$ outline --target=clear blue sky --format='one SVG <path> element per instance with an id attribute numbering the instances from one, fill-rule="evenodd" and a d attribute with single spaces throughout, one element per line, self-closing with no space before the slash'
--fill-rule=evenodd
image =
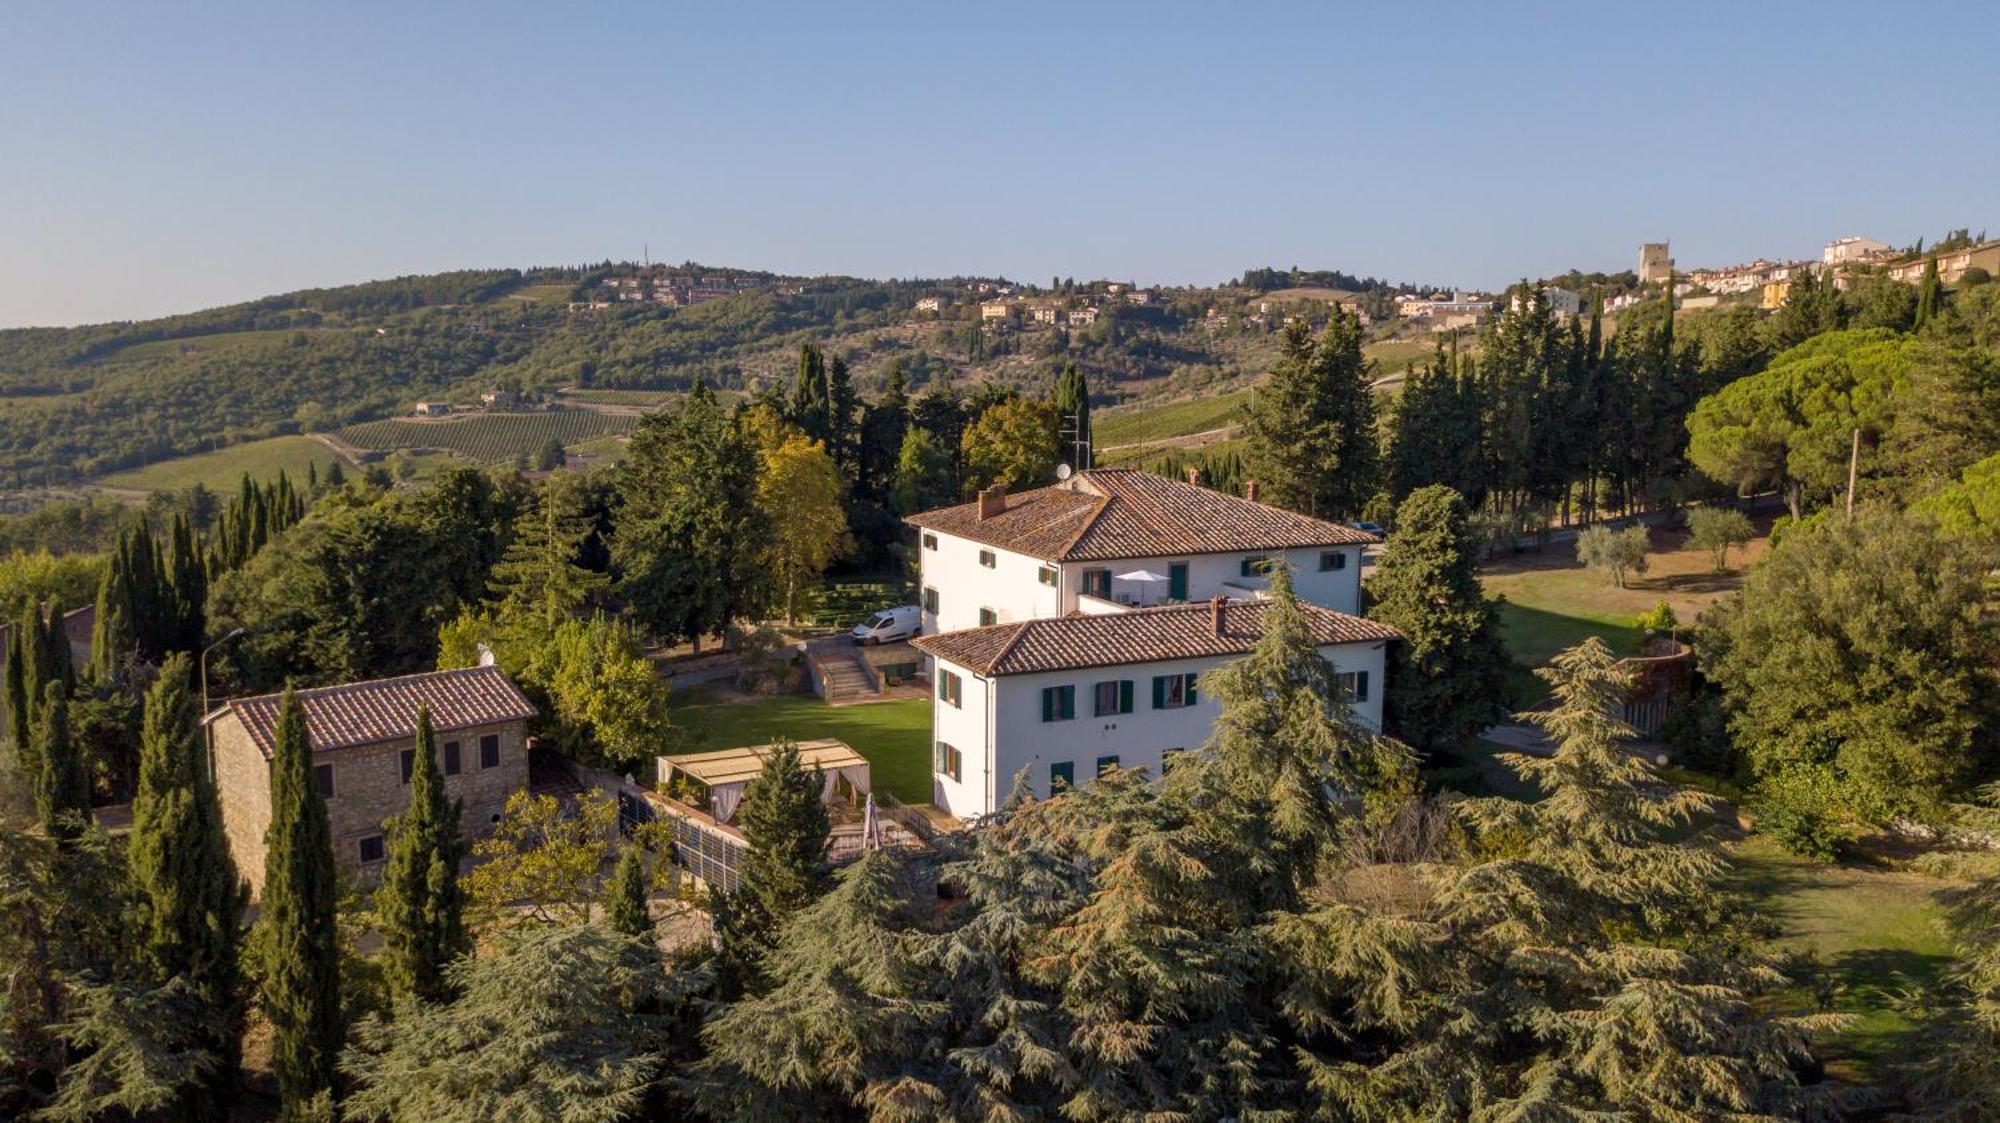
<path id="1" fill-rule="evenodd" d="M 1670 237 L 1683 265 L 1813 253 L 1828 238 L 1859 233 L 1901 244 L 1958 225 L 2000 227 L 2000 4 L 1683 3 L 1190 5 L 985 3 L 744 5 L 710 4 L 6 4 L 0 29 L 0 325 L 75 323 L 192 310 L 288 289 L 463 267 L 570 263 L 640 255 L 806 273 L 1131 277 L 1150 283 L 1219 282 L 1253 265 L 1324 267 L 1433 283 L 1489 286 L 1572 268 L 1631 268 L 1639 241 Z"/>

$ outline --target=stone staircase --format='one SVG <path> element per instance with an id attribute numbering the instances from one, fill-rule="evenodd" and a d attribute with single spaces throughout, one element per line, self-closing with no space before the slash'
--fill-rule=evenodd
<path id="1" fill-rule="evenodd" d="M 875 675 L 865 666 L 862 655 L 855 649 L 819 648 L 812 653 L 822 671 L 825 688 L 824 696 L 830 704 L 878 696 L 881 692 Z"/>

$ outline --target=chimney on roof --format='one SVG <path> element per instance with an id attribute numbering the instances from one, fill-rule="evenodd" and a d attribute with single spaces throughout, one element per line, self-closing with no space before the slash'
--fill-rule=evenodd
<path id="1" fill-rule="evenodd" d="M 1186 470 L 1186 476 L 1187 482 L 1191 485 L 1199 486 L 1201 482 L 1201 472 L 1199 467 L 1195 466 L 1189 466 Z"/>
<path id="2" fill-rule="evenodd" d="M 1245 497 L 1248 501 L 1257 502 L 1259 492 L 1258 481 L 1251 479 L 1246 482 L 1245 487 Z"/>
<path id="3" fill-rule="evenodd" d="M 1210 600 L 1211 616 L 1211 626 L 1213 635 L 1219 639 L 1224 635 L 1224 609 L 1227 599 L 1219 593 Z"/>
<path id="4" fill-rule="evenodd" d="M 978 494 L 977 516 L 980 521 L 985 521 L 1006 511 L 1006 492 L 1003 484 L 995 484 L 982 490 Z"/>

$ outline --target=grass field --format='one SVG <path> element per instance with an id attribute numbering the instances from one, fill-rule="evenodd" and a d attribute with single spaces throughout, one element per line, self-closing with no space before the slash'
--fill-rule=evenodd
<path id="1" fill-rule="evenodd" d="M 922 698 L 833 707 L 813 696 L 793 695 L 723 703 L 699 691 L 689 691 L 672 709 L 674 721 L 689 734 L 689 752 L 768 743 L 785 736 L 798 740 L 830 737 L 845 741 L 870 761 L 872 785 L 905 803 L 922 804 L 932 800 L 930 748 L 931 708 L 928 698 Z"/>
<path id="2" fill-rule="evenodd" d="M 1821 866 L 1788 855 L 1768 838 L 1753 835 L 1732 847 L 1738 883 L 1783 930 L 1776 951 L 1810 953 L 1827 973 L 1835 1010 L 1853 1016 L 1853 1023 L 1815 1044 L 1830 1073 L 1846 1081 L 1868 1082 L 1884 1076 L 1885 1062 L 1894 1061 L 1912 1024 L 1894 1006 L 1900 991 L 1920 991 L 1935 984 L 1950 959 L 1951 947 L 1937 925 L 1941 912 L 1937 895 L 1950 884 L 1914 873 L 1860 866 Z M 1803 1012 L 1818 1008 L 1808 983 L 1786 996 L 1788 1005 Z"/>
<path id="3" fill-rule="evenodd" d="M 106 487 L 147 491 L 184 489 L 198 483 L 219 491 L 232 490 L 246 473 L 259 480 L 274 477 L 282 470 L 297 482 L 305 480 L 310 465 L 316 465 L 322 476 L 338 458 L 330 449 L 309 437 L 289 435 L 244 443 L 205 453 L 172 459 L 103 477 L 95 482 Z"/>
<path id="4" fill-rule="evenodd" d="M 551 436 L 569 447 L 607 436 L 631 432 L 639 418 L 576 409 L 548 412 L 481 414 L 465 418 L 430 422 L 397 419 L 369 422 L 340 429 L 334 436 L 357 447 L 374 450 L 425 448 L 443 449 L 483 463 L 505 462 L 519 456 L 533 456 Z"/>
<path id="5" fill-rule="evenodd" d="M 1376 363 L 1375 378 L 1397 373 L 1414 363 L 1421 365 L 1435 352 L 1436 344 L 1429 340 L 1385 340 L 1364 346 L 1364 356 Z"/>
<path id="6" fill-rule="evenodd" d="M 567 304 L 573 286 L 561 283 L 550 284 L 526 285 L 509 293 L 502 299 L 511 299 L 529 301 L 542 304 Z"/>
<path id="7" fill-rule="evenodd" d="M 1093 441 L 1100 447 L 1145 443 L 1215 429 L 1238 422 L 1243 408 L 1249 402 L 1251 390 L 1239 390 L 1231 393 L 1154 405 L 1131 406 L 1109 409 L 1092 416 Z"/>

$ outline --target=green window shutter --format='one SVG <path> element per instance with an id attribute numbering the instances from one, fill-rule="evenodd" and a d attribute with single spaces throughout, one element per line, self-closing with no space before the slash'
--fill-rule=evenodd
<path id="1" fill-rule="evenodd" d="M 1118 713 L 1123 714 L 1129 714 L 1133 712 L 1133 682 L 1129 680 L 1120 680 L 1119 685 L 1119 704 Z"/>
<path id="2" fill-rule="evenodd" d="M 1166 676 L 1153 676 L 1152 681 L 1152 708 L 1156 710 L 1165 708 Z"/>
<path id="3" fill-rule="evenodd" d="M 1062 687 L 1062 715 L 1064 719 L 1073 719 L 1075 715 L 1075 707 L 1076 689 L 1074 685 Z"/>
<path id="4" fill-rule="evenodd" d="M 1368 700 L 1369 694 L 1369 671 L 1361 671 L 1356 673 L 1355 701 L 1364 702 Z"/>
<path id="5" fill-rule="evenodd" d="M 1196 683 L 1196 674 L 1191 672 L 1185 675 L 1184 697 L 1186 704 L 1192 706 L 1197 702 Z"/>
<path id="6" fill-rule="evenodd" d="M 1049 722 L 1053 720 L 1053 688 L 1042 688 L 1042 722 Z"/>

